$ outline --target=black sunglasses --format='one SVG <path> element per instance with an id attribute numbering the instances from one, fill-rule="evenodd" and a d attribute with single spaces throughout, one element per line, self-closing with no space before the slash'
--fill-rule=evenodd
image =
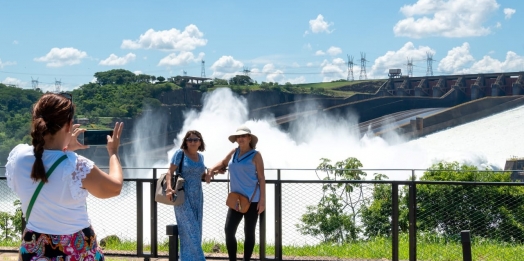
<path id="1" fill-rule="evenodd" d="M 200 138 L 186 138 L 186 141 L 189 142 L 196 142 L 200 141 Z"/>
<path id="2" fill-rule="evenodd" d="M 65 92 L 62 92 L 58 93 L 58 94 L 70 100 L 71 101 L 70 112 L 71 120 L 73 117 L 73 95 L 70 93 Z"/>

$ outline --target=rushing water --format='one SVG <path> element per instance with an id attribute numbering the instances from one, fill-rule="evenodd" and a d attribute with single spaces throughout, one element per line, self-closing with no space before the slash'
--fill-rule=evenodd
<path id="1" fill-rule="evenodd" d="M 524 130 L 524 121 L 520 120 L 524 112 L 524 106 L 463 125 L 452 128 L 411 141 L 407 141 L 393 133 L 383 138 L 359 134 L 354 126 L 359 122 L 356 115 L 346 115 L 334 117 L 318 114 L 308 116 L 292 123 L 288 131 L 284 131 L 274 124 L 272 116 L 268 115 L 266 119 L 254 121 L 248 119 L 248 109 L 245 99 L 237 96 L 228 89 L 218 89 L 204 97 L 204 105 L 200 112 L 188 111 L 185 116 L 184 127 L 173 142 L 173 149 L 166 154 L 165 161 L 149 160 L 147 151 L 163 142 L 139 142 L 133 150 L 136 166 L 167 167 L 169 159 L 180 145 L 180 141 L 187 130 L 196 129 L 202 133 L 206 144 L 205 163 L 210 167 L 223 158 L 234 146 L 227 138 L 239 125 L 246 124 L 259 139 L 257 149 L 262 153 L 266 169 L 282 168 L 282 179 L 318 179 L 314 171 L 298 171 L 290 169 L 314 169 L 320 162 L 320 158 L 328 158 L 334 162 L 354 156 L 361 161 L 364 169 L 405 169 L 401 171 L 387 171 L 389 179 L 406 180 L 411 174 L 410 169 L 425 169 L 438 160 L 456 161 L 497 169 L 503 168 L 506 158 L 513 156 L 524 156 L 524 139 L 520 137 Z M 123 235 L 133 238 L 136 234 L 136 221 L 134 187 L 128 186 L 129 191 L 117 198 L 105 201 L 89 197 L 88 206 L 93 225 L 101 236 L 112 234 Z M 225 184 L 205 185 L 204 239 L 223 240 L 222 229 L 225 216 L 225 207 L 223 203 L 227 190 Z M 148 137 L 155 134 L 165 126 L 165 117 L 157 115 L 146 115 L 136 126 L 135 137 Z M 297 200 L 293 196 L 301 197 L 301 194 L 290 193 L 283 201 L 284 206 L 293 205 L 293 213 L 286 215 L 288 224 L 295 224 L 306 205 L 319 200 L 311 196 L 306 197 L 311 201 Z M 267 228 L 268 242 L 272 242 L 273 228 L 273 187 L 268 185 L 267 198 Z M 172 208 L 165 206 L 159 206 L 159 237 L 163 235 L 164 225 L 175 222 Z M 294 225 L 284 227 L 284 243 L 299 243 L 294 239 L 307 240 L 298 236 Z M 275 180 L 277 171 L 267 170 L 266 178 Z M 115 206 L 122 215 L 113 215 L 105 209 Z M 147 243 L 149 232 L 149 221 L 147 217 L 144 226 Z M 148 197 L 144 207 L 145 215 L 149 215 Z M 145 171 L 134 175 L 148 177 L 151 172 Z M 0 183 L 1 192 L 6 190 L 5 183 Z M 1 202 L 3 207 L 12 203 Z M 147 186 L 144 195 L 150 193 Z M 100 203 L 108 207 L 98 207 Z"/>

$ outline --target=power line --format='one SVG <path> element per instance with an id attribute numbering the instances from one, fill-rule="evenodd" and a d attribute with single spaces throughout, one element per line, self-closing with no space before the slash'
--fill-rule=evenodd
<path id="1" fill-rule="evenodd" d="M 407 65 L 408 77 L 413 77 L 413 58 L 410 59 L 408 56 L 407 61 Z"/>
<path id="2" fill-rule="evenodd" d="M 359 80 L 367 80 L 366 67 L 366 63 L 367 61 L 365 57 L 366 55 L 365 53 L 361 52 L 361 68 L 360 73 Z"/>
<path id="3" fill-rule="evenodd" d="M 427 51 L 426 53 L 427 57 L 426 59 L 427 63 L 427 67 L 426 76 L 433 76 L 433 71 L 432 67 L 433 59 L 433 54 L 431 52 Z"/>
<path id="4" fill-rule="evenodd" d="M 202 67 L 201 68 L 201 78 L 205 78 L 205 61 L 203 60 L 201 60 Z"/>
<path id="5" fill-rule="evenodd" d="M 348 74 L 347 79 L 348 81 L 352 81 L 354 80 L 353 71 L 353 64 L 354 66 L 353 60 L 353 56 L 346 55 L 348 56 Z"/>
<path id="6" fill-rule="evenodd" d="M 33 90 L 36 90 L 38 87 L 38 77 L 37 80 L 34 80 L 31 76 L 32 82 L 32 86 Z"/>
<path id="7" fill-rule="evenodd" d="M 55 77 L 55 90 L 57 93 L 61 91 L 61 81 L 59 80 L 57 81 Z"/>

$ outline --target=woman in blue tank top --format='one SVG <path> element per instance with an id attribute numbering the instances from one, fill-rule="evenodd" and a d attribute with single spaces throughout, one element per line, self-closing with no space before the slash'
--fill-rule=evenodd
<path id="1" fill-rule="evenodd" d="M 258 138 L 252 134 L 249 128 L 241 125 L 234 134 L 229 136 L 229 140 L 233 143 L 237 141 L 238 147 L 229 152 L 225 158 L 210 169 L 206 177 L 206 182 L 209 182 L 212 176 L 218 173 L 225 173 L 226 166 L 229 169 L 231 192 L 236 192 L 241 194 L 252 200 L 249 208 L 246 213 L 242 213 L 230 208 L 228 209 L 225 226 L 225 231 L 226 245 L 230 261 L 236 260 L 237 248 L 237 241 L 235 235 L 240 222 L 244 217 L 244 226 L 245 236 L 243 260 L 246 261 L 250 260 L 255 244 L 255 233 L 258 217 L 265 209 L 265 186 L 264 165 L 261 153 L 255 150 Z"/>

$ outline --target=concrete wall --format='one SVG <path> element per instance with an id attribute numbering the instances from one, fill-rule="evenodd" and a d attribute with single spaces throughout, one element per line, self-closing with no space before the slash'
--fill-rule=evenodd
<path id="1" fill-rule="evenodd" d="M 342 104 L 327 108 L 324 111 L 331 114 L 338 115 L 345 115 L 349 113 L 356 113 L 359 118 L 359 122 L 367 121 L 376 118 L 401 111 L 412 109 L 428 108 L 451 107 L 467 101 L 460 91 L 453 89 L 440 98 L 426 97 L 403 97 L 389 96 L 377 97 L 365 100 L 343 104 Z"/>
<path id="2" fill-rule="evenodd" d="M 437 114 L 432 115 L 422 118 L 422 123 L 418 126 L 411 126 L 415 123 L 406 124 L 399 127 L 396 131 L 403 134 L 407 137 L 411 138 L 415 138 L 430 134 L 438 131 L 470 122 L 523 105 L 524 105 L 524 96 L 510 96 L 508 97 L 487 97 L 456 106 Z"/>

